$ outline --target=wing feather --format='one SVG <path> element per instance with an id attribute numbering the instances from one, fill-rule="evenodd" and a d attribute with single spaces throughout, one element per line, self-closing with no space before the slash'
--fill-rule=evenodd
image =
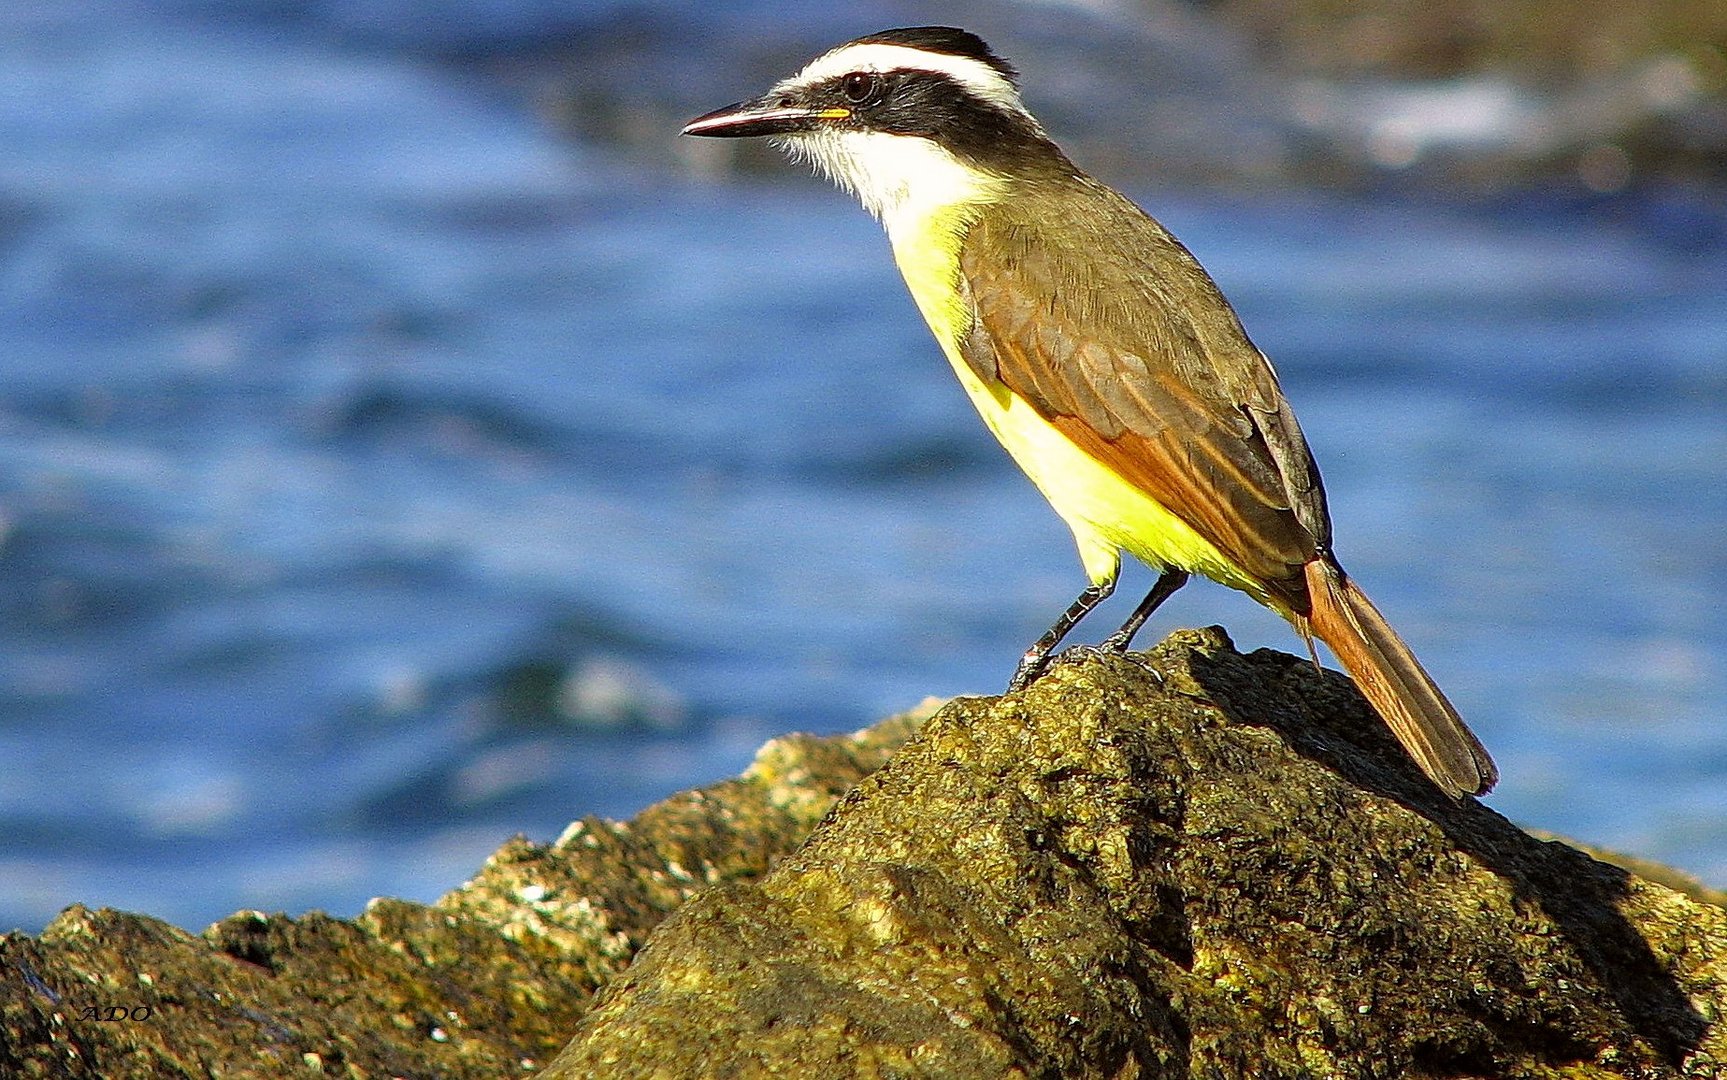
<path id="1" fill-rule="evenodd" d="M 1320 476 L 1269 365 L 1244 334 L 1230 307 L 1191 255 L 1154 221 L 1104 187 L 1084 184 L 1066 192 L 1057 230 L 1013 218 L 1014 208 L 1033 204 L 1049 215 L 1049 199 L 995 204 L 974 221 L 961 256 L 960 271 L 975 321 L 961 351 L 982 377 L 1005 385 L 1081 448 L 1185 521 L 1222 553 L 1303 612 L 1307 607 L 1302 568 L 1330 539 Z"/>

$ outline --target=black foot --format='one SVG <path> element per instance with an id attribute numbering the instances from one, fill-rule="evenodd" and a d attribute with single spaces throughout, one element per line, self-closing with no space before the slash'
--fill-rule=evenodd
<path id="1" fill-rule="evenodd" d="M 1008 686 L 1008 693 L 1014 693 L 1024 690 L 1055 666 L 1076 663 L 1091 659 L 1120 655 L 1120 650 L 1110 648 L 1105 645 L 1078 644 L 1069 646 L 1053 654 L 1042 654 L 1033 664 L 1030 652 L 1015 673 Z"/>
<path id="2" fill-rule="evenodd" d="M 1049 666 L 1074 664 L 1090 660 L 1120 655 L 1120 651 L 1108 647 L 1107 644 L 1075 644 L 1067 647 L 1052 657 Z"/>
<path id="3" fill-rule="evenodd" d="M 1007 685 L 1007 693 L 1017 693 L 1029 687 L 1048 667 L 1050 656 L 1048 650 L 1040 651 L 1035 648 L 1025 653 Z"/>
<path id="4" fill-rule="evenodd" d="M 1087 613 L 1109 596 L 1114 589 L 1115 581 L 1111 580 L 1088 586 L 1063 613 L 1043 636 L 1026 651 L 1008 685 L 1009 693 L 1021 691 L 1035 681 L 1045 668 L 1050 654 L 1077 622 Z"/>

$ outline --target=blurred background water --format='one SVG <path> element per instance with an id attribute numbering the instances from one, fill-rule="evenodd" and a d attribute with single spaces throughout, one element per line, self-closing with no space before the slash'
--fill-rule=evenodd
<path id="1" fill-rule="evenodd" d="M 998 691 L 1019 653 L 1083 583 L 1065 529 L 982 430 L 907 300 L 876 226 L 846 198 L 744 147 L 678 144 L 681 119 L 754 92 L 831 43 L 890 25 L 953 21 L 981 30 L 1026 71 L 1028 99 L 1079 159 L 1153 208 L 1209 265 L 1281 372 L 1326 473 L 1343 560 L 1370 589 L 1496 754 L 1506 777 L 1490 804 L 1523 824 L 1654 857 L 1727 885 L 1727 553 L 1727 218 L 1720 180 L 1720 41 L 1659 42 L 1620 62 L 1519 79 L 1456 59 L 1443 71 L 1284 68 L 1228 4 L 607 4 L 552 0 L 372 0 L 357 4 L 40 0 L 0 29 L 0 922 L 34 931 L 69 902 L 130 907 L 194 928 L 239 907 L 355 913 L 374 894 L 433 899 L 514 832 L 545 840 L 583 813 L 625 816 L 676 789 L 733 774 L 775 733 L 853 729 L 932 695 Z M 1194 584 L 1148 630 L 1222 622 L 1242 647 L 1300 648 L 1285 626 L 1235 593 Z"/>

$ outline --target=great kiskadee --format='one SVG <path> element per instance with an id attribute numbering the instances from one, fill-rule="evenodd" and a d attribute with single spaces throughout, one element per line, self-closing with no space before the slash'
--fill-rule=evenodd
<path id="1" fill-rule="evenodd" d="M 1152 590 L 1101 648 L 1123 652 L 1151 612 L 1195 572 L 1244 592 L 1288 619 L 1311 647 L 1314 636 L 1328 645 L 1415 761 L 1439 787 L 1454 795 L 1484 794 L 1498 778 L 1490 757 L 1415 657 L 1337 562 L 1320 474 L 1275 374 L 1205 270 L 1167 230 L 1121 195 L 1077 169 L 1022 104 L 1016 71 L 975 35 L 953 27 L 888 30 L 836 47 L 755 99 L 728 106 L 689 122 L 683 134 L 722 137 L 767 136 L 853 193 L 884 224 L 909 290 L 981 418 L 1072 529 L 1090 585 L 1023 657 L 1009 688 L 1028 686 L 1071 627 L 1114 590 L 1123 549 L 1161 572 Z"/>

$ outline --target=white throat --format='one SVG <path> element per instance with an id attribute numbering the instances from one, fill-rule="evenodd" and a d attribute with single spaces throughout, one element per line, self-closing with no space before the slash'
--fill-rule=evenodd
<path id="1" fill-rule="evenodd" d="M 807 160 L 842 188 L 854 194 L 896 240 L 908 229 L 916 229 L 932 215 L 957 205 L 989 201 L 1004 179 L 968 167 L 947 150 L 926 138 L 869 131 L 822 130 L 780 140 L 781 146 L 797 158 Z"/>

